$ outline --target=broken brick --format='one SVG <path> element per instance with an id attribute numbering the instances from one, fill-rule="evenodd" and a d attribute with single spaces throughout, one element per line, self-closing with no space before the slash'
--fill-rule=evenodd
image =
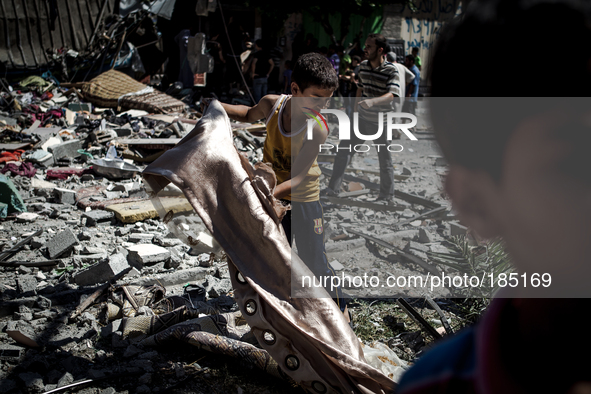
<path id="1" fill-rule="evenodd" d="M 75 245 L 78 244 L 78 240 L 70 229 L 66 228 L 59 233 L 50 240 L 47 244 L 48 253 L 50 258 L 54 259 L 72 250 Z"/>

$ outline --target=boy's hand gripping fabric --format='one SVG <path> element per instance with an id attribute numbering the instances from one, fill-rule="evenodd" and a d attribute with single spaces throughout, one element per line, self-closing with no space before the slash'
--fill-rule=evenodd
<path id="1" fill-rule="evenodd" d="M 171 182 L 181 189 L 212 235 L 225 251 L 229 259 L 229 267 L 237 303 L 261 346 L 277 361 L 283 372 L 311 393 L 392 393 L 397 385 L 391 379 L 365 362 L 360 343 L 337 306 L 323 288 L 311 288 L 304 298 L 291 298 L 292 269 L 297 277 L 312 274 L 303 262 L 293 254 L 280 224 L 281 208 L 271 195 L 276 183 L 273 172 L 263 166 L 254 169 L 234 148 L 229 120 L 219 102 L 213 101 L 193 131 L 174 148 L 168 151 L 145 169 L 143 176 L 155 195 Z"/>

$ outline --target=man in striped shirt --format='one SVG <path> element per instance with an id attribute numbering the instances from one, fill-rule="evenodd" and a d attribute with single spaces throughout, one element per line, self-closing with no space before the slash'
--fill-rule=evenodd
<path id="1" fill-rule="evenodd" d="M 384 58 L 389 51 L 389 47 L 383 35 L 379 34 L 370 34 L 365 43 L 364 53 L 366 58 L 360 65 L 359 75 L 360 83 L 358 84 L 357 97 L 358 102 L 355 108 L 355 112 L 359 112 L 359 130 L 361 134 L 370 136 L 375 134 L 379 127 L 378 120 L 378 113 L 391 111 L 396 98 L 402 97 L 400 79 L 397 67 Z M 380 169 L 380 189 L 377 201 L 391 202 L 394 196 L 394 173 L 391 155 L 387 148 L 388 144 L 385 127 L 380 137 L 371 142 L 377 147 Z M 324 195 L 335 195 L 339 193 L 345 170 L 355 153 L 355 146 L 364 142 L 352 132 L 350 140 L 341 140 L 338 147 L 333 169 L 333 174 L 330 180 L 328 188 L 323 191 Z"/>

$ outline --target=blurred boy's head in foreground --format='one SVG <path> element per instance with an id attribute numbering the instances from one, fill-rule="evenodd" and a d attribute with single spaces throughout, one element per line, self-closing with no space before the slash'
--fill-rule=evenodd
<path id="1" fill-rule="evenodd" d="M 446 190 L 463 222 L 485 238 L 503 237 L 519 273 L 551 273 L 553 287 L 535 295 L 548 296 L 590 296 L 589 275 L 591 271 L 591 167 L 588 162 L 591 139 L 591 99 L 586 98 L 591 92 L 591 24 L 588 1 L 515 0 L 476 0 L 471 3 L 464 15 L 447 25 L 442 32 L 431 62 L 432 114 L 438 142 L 451 167 L 446 182 Z M 559 66 L 548 62 L 548 49 L 569 54 L 567 62 Z M 517 43 L 523 50 L 510 61 L 510 49 Z"/>

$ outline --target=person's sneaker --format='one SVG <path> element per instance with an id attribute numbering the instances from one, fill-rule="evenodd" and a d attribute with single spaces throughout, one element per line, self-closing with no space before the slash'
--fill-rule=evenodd
<path id="1" fill-rule="evenodd" d="M 327 187 L 327 188 L 321 190 L 320 192 L 320 196 L 333 197 L 337 197 L 338 195 L 338 193 L 333 190 L 332 189 Z"/>

